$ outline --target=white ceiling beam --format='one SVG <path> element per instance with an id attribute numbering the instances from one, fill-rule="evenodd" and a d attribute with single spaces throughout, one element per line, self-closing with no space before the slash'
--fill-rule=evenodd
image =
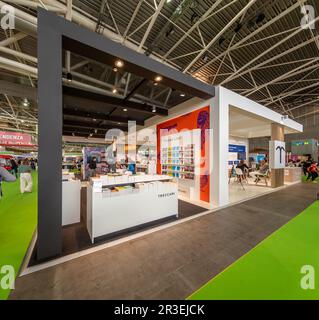
<path id="1" fill-rule="evenodd" d="M 277 15 L 259 28 L 257 29 L 253 32 L 249 34 L 241 40 L 234 44 L 229 50 L 229 52 L 230 52 L 236 49 L 247 41 L 255 36 L 282 18 L 296 9 L 300 7 L 300 3 L 296 3 L 278 15 Z M 215 62 L 221 59 L 228 52 L 223 52 L 207 63 L 195 71 L 199 72 L 203 69 Z M 308 0 L 300 0 L 301 3 L 304 3 Z"/>
<path id="2" fill-rule="evenodd" d="M 314 103 L 319 103 L 319 97 L 318 99 L 314 99 L 305 103 L 302 104 L 295 107 L 290 108 L 287 110 L 291 111 L 307 106 L 308 106 Z"/>
<path id="3" fill-rule="evenodd" d="M 275 96 L 273 101 L 266 104 L 264 105 L 267 106 L 272 104 L 272 103 L 288 97 L 299 92 L 309 89 L 319 86 L 319 83 L 314 83 L 310 85 L 305 87 L 299 88 L 289 92 Z"/>
<path id="4" fill-rule="evenodd" d="M 127 37 L 127 35 L 131 27 L 133 22 L 139 11 L 144 1 L 145 0 L 139 0 L 138 4 L 137 5 L 129 22 L 125 30 L 123 35 L 123 39 L 122 43 L 124 43 Z"/>
<path id="5" fill-rule="evenodd" d="M 192 61 L 183 71 L 185 73 L 194 65 L 201 56 L 205 54 L 205 53 L 221 36 L 223 34 L 228 30 L 230 26 L 231 26 L 254 4 L 258 0 L 250 0 L 245 6 L 244 8 L 243 8 L 235 15 L 231 21 L 226 24 L 223 28 L 204 48 Z"/>
<path id="6" fill-rule="evenodd" d="M 292 38 L 301 32 L 304 32 L 304 29 L 300 28 L 298 28 L 298 29 L 280 41 L 275 43 L 275 44 L 266 50 L 264 51 L 256 57 L 250 60 L 243 66 L 237 70 L 234 74 L 230 76 L 221 83 L 221 85 L 222 85 L 238 77 L 244 73 L 241 72 L 245 70 L 254 63 L 259 60 L 266 55 Z M 308 23 L 309 27 L 312 23 L 319 21 L 319 17 L 316 17 L 313 22 Z M 317 41 L 314 39 L 313 37 L 313 41 Z"/>
<path id="7" fill-rule="evenodd" d="M 0 52 L 2 52 L 13 56 L 17 58 L 26 59 L 24 60 L 30 61 L 34 63 L 37 63 L 37 58 L 34 57 L 30 55 L 14 50 L 6 47 L 1 47 L 0 45 Z"/>
<path id="8" fill-rule="evenodd" d="M 20 5 L 26 7 L 34 9 L 36 9 L 39 7 L 41 7 L 47 10 L 58 13 L 65 13 L 66 11 L 65 9 L 54 6 L 48 5 L 44 5 L 43 3 L 27 0 L 5 0 L 6 3 Z"/>
<path id="9" fill-rule="evenodd" d="M 142 39 L 138 48 L 138 52 L 141 52 L 146 41 L 152 28 L 156 21 L 159 14 L 163 7 L 166 2 L 166 0 L 161 0 L 155 11 L 155 12 L 152 16 L 152 18 Z"/>
<path id="10" fill-rule="evenodd" d="M 311 112 L 306 113 L 302 115 L 296 116 L 295 119 L 301 118 L 307 116 L 319 113 L 319 107 L 318 105 L 318 109 Z"/>
<path id="11" fill-rule="evenodd" d="M 314 39 L 319 39 L 319 35 L 315 37 L 303 42 L 296 46 L 291 48 L 288 50 L 283 51 L 279 54 L 278 54 L 267 60 L 265 60 L 257 65 L 250 68 L 246 70 L 239 74 L 237 74 L 231 79 L 233 80 L 246 74 L 254 70 L 258 70 L 261 66 L 267 65 L 267 64 L 272 62 L 286 55 L 287 55 L 312 43 L 316 40 Z"/>
<path id="12" fill-rule="evenodd" d="M 17 33 L 10 37 L 4 40 L 0 41 L 0 47 L 5 47 L 9 46 L 14 43 L 28 36 L 24 33 L 20 32 L 18 33 Z"/>
<path id="13" fill-rule="evenodd" d="M 163 61 L 164 60 L 181 44 L 187 37 L 189 35 L 212 13 L 224 0 L 217 0 L 205 13 L 203 16 L 201 16 L 199 20 L 182 36 L 171 48 L 163 57 Z"/>
<path id="14" fill-rule="evenodd" d="M 283 74 L 276 78 L 270 81 L 258 86 L 254 89 L 250 89 L 242 93 L 246 96 L 247 97 L 260 90 L 268 86 L 280 81 L 288 78 L 308 71 L 311 70 L 317 66 L 319 66 L 319 64 L 314 64 L 314 63 L 319 61 L 319 57 L 314 59 L 298 67 L 293 69 L 288 72 Z"/>

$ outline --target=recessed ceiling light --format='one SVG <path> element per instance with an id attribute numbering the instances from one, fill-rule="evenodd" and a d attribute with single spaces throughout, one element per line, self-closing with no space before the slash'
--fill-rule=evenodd
<path id="1" fill-rule="evenodd" d="M 163 77 L 162 79 L 162 76 L 158 75 L 155 77 L 155 81 L 158 82 L 162 81 Z"/>
<path id="2" fill-rule="evenodd" d="M 124 108 L 123 111 L 126 112 L 129 110 L 126 108 Z"/>
<path id="3" fill-rule="evenodd" d="M 24 98 L 23 102 L 23 106 L 28 107 L 29 106 L 29 102 L 27 98 Z"/>
<path id="4" fill-rule="evenodd" d="M 159 75 L 155 77 L 155 81 L 158 82 L 162 81 L 162 76 L 159 76 Z"/>
<path id="5" fill-rule="evenodd" d="M 121 60 L 116 60 L 115 62 L 115 66 L 119 68 L 122 68 L 124 66 L 124 62 Z"/>

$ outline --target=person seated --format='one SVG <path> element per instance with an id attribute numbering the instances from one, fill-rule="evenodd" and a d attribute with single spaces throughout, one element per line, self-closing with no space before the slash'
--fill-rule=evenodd
<path id="1" fill-rule="evenodd" d="M 235 167 L 241 169 L 243 173 L 244 173 L 249 170 L 249 168 L 245 162 L 244 160 L 240 160 L 240 163 Z"/>
<path id="2" fill-rule="evenodd" d="M 254 182 L 258 183 L 261 177 L 264 177 L 268 174 L 269 170 L 269 166 L 266 160 L 262 160 L 260 164 L 259 171 L 258 171 L 252 174 L 255 176 L 255 180 Z"/>

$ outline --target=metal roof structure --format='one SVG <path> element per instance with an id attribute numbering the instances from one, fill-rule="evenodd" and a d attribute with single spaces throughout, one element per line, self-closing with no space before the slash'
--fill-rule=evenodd
<path id="1" fill-rule="evenodd" d="M 43 0 L 39 1 L 21 0 L 0 0 L 0 5 L 9 4 L 15 7 L 16 30 L 0 30 L 0 79 L 1 83 L 0 112 L 0 129 L 11 128 L 26 130 L 32 132 L 36 131 L 37 107 L 36 100 L 32 99 L 37 84 L 36 11 L 38 6 L 43 7 L 115 41 L 158 60 L 211 85 L 222 85 L 265 105 L 304 124 L 319 125 L 319 2 L 315 0 L 120 0 Z M 141 80 L 130 73 L 115 74 L 111 67 L 74 54 L 68 58 L 66 53 L 65 72 L 71 72 L 74 81 L 88 90 L 111 93 L 115 85 L 120 95 L 130 92 Z M 149 83 L 133 93 L 132 98 L 144 103 L 148 102 L 166 110 L 187 98 L 181 93 L 159 86 L 155 88 Z"/>

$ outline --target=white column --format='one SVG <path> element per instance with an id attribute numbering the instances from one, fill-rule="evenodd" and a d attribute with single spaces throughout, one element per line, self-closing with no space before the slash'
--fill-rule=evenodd
<path id="1" fill-rule="evenodd" d="M 212 129 L 212 133 L 211 157 L 212 165 L 210 181 L 210 202 L 215 206 L 223 206 L 229 203 L 228 169 L 228 156 L 229 134 L 229 106 L 227 101 L 227 97 L 224 96 L 222 87 L 216 87 L 216 96 L 211 100 L 210 107 L 210 126 Z"/>

